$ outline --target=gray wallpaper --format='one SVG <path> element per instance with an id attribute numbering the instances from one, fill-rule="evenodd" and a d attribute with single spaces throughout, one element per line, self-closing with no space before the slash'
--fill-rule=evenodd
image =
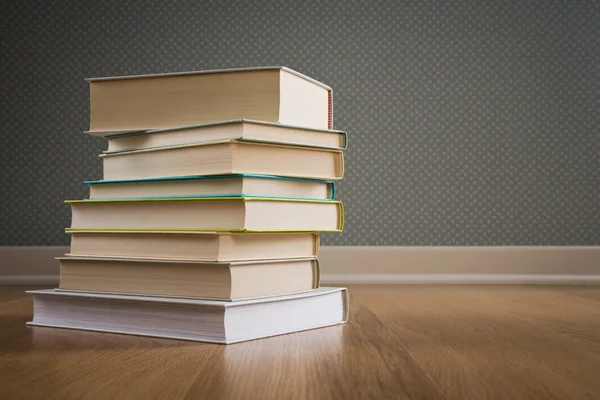
<path id="1" fill-rule="evenodd" d="M 1 1 L 0 23 L 1 212 L 0 245 L 59 245 L 69 243 L 63 229 L 70 224 L 70 211 L 62 200 L 88 196 L 83 179 L 101 179 L 101 163 L 97 156 L 106 146 L 101 140 L 85 137 L 81 132 L 88 127 L 88 77 L 282 64 L 329 84 L 334 89 L 334 128 L 349 131 L 346 178 L 339 184 L 339 197 L 347 208 L 345 232 L 323 235 L 325 245 L 600 245 L 600 2 L 591 1 L 296 1 L 17 1 Z"/>

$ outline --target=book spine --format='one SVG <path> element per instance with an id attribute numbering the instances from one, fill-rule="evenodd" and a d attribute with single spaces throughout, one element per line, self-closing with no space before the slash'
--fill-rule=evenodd
<path id="1" fill-rule="evenodd" d="M 342 179 L 344 175 L 344 159 L 343 152 L 341 151 L 339 151 L 337 155 L 337 161 L 338 169 L 336 177 L 338 179 Z"/>
<path id="2" fill-rule="evenodd" d="M 342 201 L 338 203 L 339 221 L 338 232 L 342 232 L 344 228 L 345 218 L 345 213 Z"/>
<path id="3" fill-rule="evenodd" d="M 343 288 L 341 292 L 342 292 L 343 304 L 343 318 L 342 323 L 344 323 L 348 322 L 349 316 L 349 294 L 347 288 Z"/>
<path id="4" fill-rule="evenodd" d="M 336 187 L 335 182 L 331 181 L 329 182 L 330 186 L 330 195 L 329 200 L 335 200 L 336 192 Z"/>
<path id="5" fill-rule="evenodd" d="M 320 265 L 319 260 L 315 258 L 315 259 L 311 261 L 313 268 L 313 289 L 318 289 L 320 286 L 320 278 L 321 274 L 320 269 Z"/>
<path id="6" fill-rule="evenodd" d="M 342 143 L 341 150 L 346 150 L 347 148 L 347 132 L 343 132 L 342 135 Z"/>
<path id="7" fill-rule="evenodd" d="M 332 90 L 328 90 L 328 129 L 333 129 L 333 111 L 332 94 Z"/>
<path id="8" fill-rule="evenodd" d="M 314 257 L 318 257 L 320 250 L 320 234 L 317 232 L 313 232 L 313 249 Z"/>

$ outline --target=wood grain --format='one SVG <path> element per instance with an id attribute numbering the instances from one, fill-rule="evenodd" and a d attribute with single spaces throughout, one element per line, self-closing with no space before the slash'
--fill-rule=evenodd
<path id="1" fill-rule="evenodd" d="M 568 294 L 575 297 L 579 297 L 600 302 L 600 290 L 598 290 L 596 286 L 577 287 L 565 286 L 560 289 L 560 292 L 563 293 Z"/>
<path id="2" fill-rule="evenodd" d="M 0 288 L 0 399 L 369 399 L 583 399 L 600 398 L 600 302 L 600 288 L 555 287 L 409 286 L 350 286 L 351 316 L 348 324 L 227 346 L 131 336 L 25 326 L 25 322 L 31 319 L 31 299 L 23 295 L 24 287 Z"/>
<path id="3" fill-rule="evenodd" d="M 374 315 L 367 307 L 358 304 L 351 309 L 352 326 L 342 326 L 249 342 L 216 349 L 209 368 L 196 381 L 187 398 L 192 399 L 200 398 L 203 393 L 225 393 L 224 398 L 245 398 L 250 394 L 257 399 L 301 399 L 362 398 L 385 399 L 401 398 L 420 399 L 441 399 L 440 393 L 400 343 Z"/>
<path id="4" fill-rule="evenodd" d="M 600 350 L 600 320 L 600 304 L 597 300 L 588 298 L 589 290 L 577 290 L 583 295 L 573 296 L 568 293 L 573 289 L 566 287 L 558 291 L 547 287 L 535 287 L 526 289 L 519 287 L 497 289 L 492 287 L 472 287 L 463 289 L 465 294 L 475 302 L 483 302 L 511 315 L 530 321 L 544 328 L 550 329 L 562 335 L 586 343 L 582 351 L 587 352 L 588 346 L 592 346 Z M 502 303 L 494 300 L 500 295 L 503 299 Z M 596 356 L 594 351 L 590 356 Z"/>
<path id="5" fill-rule="evenodd" d="M 403 342 L 410 353 L 438 385 L 447 399 L 474 399 L 504 397 L 512 399 L 530 399 L 537 398 L 552 399 L 585 398 L 590 393 L 600 393 L 600 382 L 598 378 L 600 363 L 593 347 L 584 345 L 528 320 L 503 311 L 500 305 L 506 302 L 507 291 L 497 287 L 488 289 L 492 294 L 486 299 L 469 297 L 472 287 L 461 288 L 449 287 L 408 287 L 403 289 L 382 287 L 365 289 L 365 294 L 369 299 L 375 313 Z M 531 304 L 531 313 L 541 312 L 539 305 Z"/>
<path id="6" fill-rule="evenodd" d="M 12 301 L 17 300 L 23 298 L 27 298 L 31 296 L 25 292 L 26 290 L 47 289 L 49 288 L 45 286 L 36 286 L 26 287 L 15 285 L 17 286 L 0 286 L 0 303 L 8 301 Z"/>

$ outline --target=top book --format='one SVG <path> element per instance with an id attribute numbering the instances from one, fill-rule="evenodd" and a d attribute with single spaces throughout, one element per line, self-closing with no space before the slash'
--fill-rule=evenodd
<path id="1" fill-rule="evenodd" d="M 118 133 L 125 133 L 138 130 L 165 128 L 240 119 L 248 119 L 320 129 L 332 129 L 332 89 L 326 85 L 293 70 L 279 67 L 268 67 L 246 68 L 100 78 L 87 79 L 90 85 L 90 131 Z"/>

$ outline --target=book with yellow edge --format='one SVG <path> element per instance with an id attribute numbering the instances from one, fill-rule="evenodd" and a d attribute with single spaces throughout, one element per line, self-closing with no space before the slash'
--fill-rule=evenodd
<path id="1" fill-rule="evenodd" d="M 243 197 L 231 198 L 176 198 L 97 200 L 70 200 L 65 202 L 72 207 L 71 229 L 102 230 L 150 230 L 173 231 L 181 230 L 231 232 L 299 232 L 342 231 L 344 222 L 344 211 L 342 203 L 338 201 L 264 198 L 247 198 Z"/>

